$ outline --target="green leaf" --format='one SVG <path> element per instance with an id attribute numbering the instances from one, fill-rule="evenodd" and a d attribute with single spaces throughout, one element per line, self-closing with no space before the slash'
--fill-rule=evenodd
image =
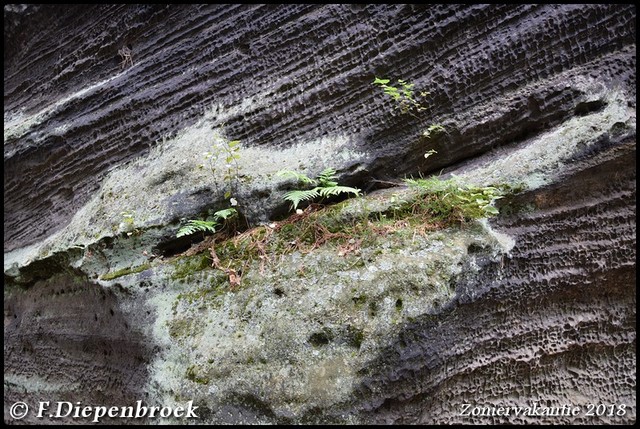
<path id="1" fill-rule="evenodd" d="M 238 211 L 234 208 L 228 208 L 226 209 L 220 210 L 214 213 L 214 218 L 219 218 L 225 220 L 236 215 Z"/>
<path id="2" fill-rule="evenodd" d="M 301 173 L 289 170 L 281 170 L 276 173 L 277 177 L 291 178 L 295 179 L 302 183 L 313 185 L 315 185 L 316 181 Z"/>
<path id="3" fill-rule="evenodd" d="M 488 205 L 483 208 L 483 209 L 485 212 L 493 215 L 497 215 L 499 214 L 499 210 L 493 206 L 489 205 Z"/>
<path id="4" fill-rule="evenodd" d="M 376 77 L 373 83 L 373 84 L 377 84 L 384 85 L 388 84 L 391 81 L 388 79 L 381 79 Z"/>
<path id="5" fill-rule="evenodd" d="M 240 140 L 233 140 L 228 143 L 229 148 L 233 148 L 237 147 L 240 143 Z"/>
<path id="6" fill-rule="evenodd" d="M 331 168 L 327 168 L 321 172 L 318 176 L 318 181 L 326 181 L 335 179 L 337 177 L 336 174 L 337 173 L 335 169 Z"/>
<path id="7" fill-rule="evenodd" d="M 218 225 L 219 224 L 215 221 L 189 220 L 186 225 L 185 225 L 179 229 L 176 235 L 177 238 L 188 235 L 192 234 L 199 231 L 207 232 L 215 232 L 215 230 Z"/>
<path id="8" fill-rule="evenodd" d="M 359 189 L 350 187 L 342 186 L 331 186 L 333 187 L 328 187 L 316 188 L 319 194 L 324 197 L 328 197 L 334 195 L 339 195 L 345 193 L 351 193 L 358 197 L 360 191 Z"/>
<path id="9" fill-rule="evenodd" d="M 284 196 L 284 199 L 292 203 L 292 208 L 295 210 L 301 202 L 310 200 L 316 198 L 321 195 L 317 192 L 319 188 L 315 188 L 310 190 L 295 190 L 287 192 Z"/>

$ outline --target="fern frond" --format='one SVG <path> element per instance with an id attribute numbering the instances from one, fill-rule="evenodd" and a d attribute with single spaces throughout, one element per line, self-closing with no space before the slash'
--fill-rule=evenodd
<path id="1" fill-rule="evenodd" d="M 327 168 L 318 175 L 317 180 L 320 187 L 324 188 L 337 186 L 339 184 L 333 179 L 336 179 L 336 170 L 332 168 Z"/>
<path id="2" fill-rule="evenodd" d="M 321 196 L 326 197 L 343 194 L 344 193 L 351 193 L 358 197 L 360 191 L 359 189 L 345 186 L 333 186 L 331 187 L 315 188 Z"/>
<path id="3" fill-rule="evenodd" d="M 177 238 L 188 235 L 190 235 L 198 231 L 208 232 L 215 232 L 216 228 L 219 224 L 215 221 L 189 220 L 186 225 L 185 225 L 179 229 L 176 235 Z"/>
<path id="4" fill-rule="evenodd" d="M 301 183 L 312 185 L 316 185 L 316 181 L 301 173 L 289 170 L 281 170 L 276 173 L 277 176 L 287 178 L 292 178 L 296 180 Z"/>
<path id="5" fill-rule="evenodd" d="M 236 215 L 238 211 L 234 208 L 228 208 L 226 209 L 220 210 L 214 213 L 214 216 L 217 220 L 217 218 L 225 220 Z"/>
<path id="6" fill-rule="evenodd" d="M 284 195 L 284 199 L 291 202 L 293 210 L 297 209 L 298 203 L 316 198 L 320 195 L 318 191 L 319 188 L 315 188 L 308 190 L 293 190 L 288 192 Z"/>

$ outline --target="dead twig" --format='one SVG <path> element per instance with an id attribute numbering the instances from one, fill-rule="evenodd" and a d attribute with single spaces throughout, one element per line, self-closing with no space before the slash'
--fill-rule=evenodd
<path id="1" fill-rule="evenodd" d="M 212 260 L 212 267 L 220 270 L 224 272 L 228 276 L 230 284 L 230 290 L 240 286 L 242 278 L 240 274 L 236 270 L 229 267 L 223 267 L 220 260 L 215 251 L 215 240 L 209 249 Z"/>
<path id="2" fill-rule="evenodd" d="M 118 50 L 118 54 L 122 59 L 120 66 L 120 67 L 123 71 L 125 69 L 127 65 L 133 66 L 133 57 L 132 50 L 127 46 L 125 46 Z"/>

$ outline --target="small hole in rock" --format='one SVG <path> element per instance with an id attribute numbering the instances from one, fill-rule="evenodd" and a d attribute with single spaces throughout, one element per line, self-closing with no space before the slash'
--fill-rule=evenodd
<path id="1" fill-rule="evenodd" d="M 322 331 L 324 332 L 317 332 L 313 334 L 309 337 L 308 342 L 315 347 L 319 347 L 325 345 L 327 345 L 332 339 L 330 332 L 326 331 Z"/>

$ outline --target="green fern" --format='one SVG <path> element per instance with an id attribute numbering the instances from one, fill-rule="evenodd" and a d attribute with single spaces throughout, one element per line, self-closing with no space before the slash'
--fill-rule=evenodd
<path id="1" fill-rule="evenodd" d="M 291 202 L 294 211 L 300 203 L 307 201 L 312 200 L 320 196 L 318 188 L 314 188 L 309 190 L 295 190 L 287 192 L 284 196 L 284 200 Z"/>
<path id="2" fill-rule="evenodd" d="M 316 181 L 301 173 L 289 170 L 281 170 L 276 173 L 277 176 L 285 178 L 292 178 L 296 180 L 301 183 L 312 185 L 316 185 Z"/>
<path id="3" fill-rule="evenodd" d="M 230 208 L 221 210 L 214 213 L 214 218 L 212 221 L 192 220 L 188 220 L 186 224 L 179 229 L 176 235 L 177 238 L 188 235 L 190 235 L 198 231 L 215 233 L 217 227 L 221 225 L 220 220 L 224 221 L 236 215 L 238 211 L 234 208 Z"/>
<path id="4" fill-rule="evenodd" d="M 321 196 L 326 198 L 331 196 L 338 195 L 345 193 L 346 194 L 351 193 L 355 196 L 359 195 L 360 191 L 359 189 L 345 186 L 341 186 L 335 185 L 337 186 L 315 188 Z"/>
<path id="5" fill-rule="evenodd" d="M 290 177 L 295 179 L 304 184 L 314 186 L 314 188 L 306 190 L 292 190 L 284 194 L 284 200 L 291 202 L 293 210 L 297 209 L 298 205 L 303 202 L 312 200 L 320 197 L 325 198 L 346 193 L 351 193 L 357 196 L 361 193 L 359 189 L 345 186 L 339 186 L 336 180 L 336 169 L 328 168 L 321 172 L 316 179 L 312 179 L 305 175 L 294 171 L 286 170 L 279 171 L 277 175 L 281 177 Z"/>
<path id="6" fill-rule="evenodd" d="M 218 218 L 224 220 L 225 220 L 237 214 L 237 210 L 234 208 L 228 208 L 226 209 L 220 210 L 214 213 L 214 218 Z"/>
<path id="7" fill-rule="evenodd" d="M 336 173 L 336 169 L 328 168 L 321 172 L 317 179 L 318 186 L 324 188 L 336 187 L 339 184 L 333 179 L 337 179 Z"/>
<path id="8" fill-rule="evenodd" d="M 183 236 L 190 235 L 194 233 L 199 231 L 206 232 L 215 232 L 216 228 L 220 223 L 213 221 L 189 220 L 186 225 L 182 226 L 178 231 L 175 237 L 179 238 Z"/>

